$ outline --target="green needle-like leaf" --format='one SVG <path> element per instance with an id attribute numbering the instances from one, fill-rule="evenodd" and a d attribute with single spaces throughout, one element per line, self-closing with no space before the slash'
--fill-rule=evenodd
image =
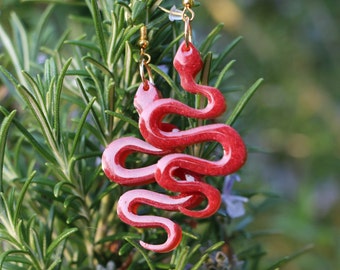
<path id="1" fill-rule="evenodd" d="M 73 144 L 69 155 L 69 160 L 74 154 L 76 149 L 78 144 L 79 144 L 81 136 L 81 132 L 85 123 L 87 117 L 96 99 L 97 98 L 93 97 L 88 104 L 85 109 L 80 119 L 76 132 L 75 136 L 73 140 Z"/>
<path id="2" fill-rule="evenodd" d="M 0 192 L 3 192 L 3 167 L 5 151 L 7 135 L 8 135 L 8 131 L 11 123 L 16 113 L 16 111 L 12 111 L 8 116 L 6 116 L 1 124 L 0 129 Z"/>
<path id="3" fill-rule="evenodd" d="M 15 69 L 16 73 L 19 78 L 19 81 L 23 82 L 24 80 L 23 76 L 21 74 L 22 67 L 21 66 L 20 61 L 17 54 L 15 50 L 15 47 L 12 42 L 10 37 L 7 34 L 1 25 L 0 26 L 0 39 L 3 45 L 3 46 L 7 51 L 10 57 Z M 2 68 L 1 65 L 0 68 Z M 1 70 L 2 72 L 4 71 L 2 70 Z"/>
<path id="4" fill-rule="evenodd" d="M 35 171 L 34 171 L 25 182 L 22 188 L 21 189 L 20 193 L 17 199 L 17 201 L 16 208 L 14 212 L 13 219 L 14 223 L 17 224 L 19 215 L 21 210 L 25 194 L 26 194 L 27 190 L 33 179 L 36 173 Z"/>
<path id="5" fill-rule="evenodd" d="M 82 59 L 86 62 L 89 62 L 95 66 L 105 74 L 109 75 L 112 78 L 114 78 L 114 75 L 103 65 L 92 57 L 90 56 L 86 56 Z"/>
<path id="6" fill-rule="evenodd" d="M 26 138 L 38 152 L 44 156 L 47 160 L 53 163 L 55 162 L 55 161 L 54 157 L 50 154 L 50 152 L 46 150 L 46 148 L 41 145 L 32 135 L 20 122 L 15 119 L 12 119 L 13 124 L 15 125 Z M 9 113 L 4 107 L 0 106 L 0 111 L 6 116 L 10 115 L 9 114 Z"/>
<path id="7" fill-rule="evenodd" d="M 220 64 L 227 56 L 236 46 L 242 39 L 244 37 L 239 37 L 237 38 L 231 42 L 216 60 L 214 63 L 214 65 L 218 67 Z"/>
<path id="8" fill-rule="evenodd" d="M 239 101 L 236 106 L 232 113 L 226 122 L 227 125 L 233 125 L 237 118 L 240 114 L 248 102 L 254 94 L 260 85 L 263 81 L 263 80 L 264 79 L 260 78 L 249 88 Z"/>
<path id="9" fill-rule="evenodd" d="M 45 116 L 40 106 L 37 101 L 34 97 L 24 86 L 20 85 L 17 86 L 17 87 L 21 95 L 24 99 L 36 118 L 41 128 L 45 138 L 52 150 L 54 154 L 58 157 L 59 157 L 59 153 L 57 144 L 50 125 Z"/>
<path id="10" fill-rule="evenodd" d="M 18 80 L 9 72 L 2 66 L 0 64 L 0 71 L 11 84 L 15 87 L 15 86 L 20 84 Z M 0 27 L 0 39 L 1 37 L 1 25 Z"/>
<path id="11" fill-rule="evenodd" d="M 286 256 L 278 261 L 269 267 L 265 269 L 268 270 L 275 270 L 280 269 L 280 267 L 286 264 L 296 258 L 296 257 L 300 256 L 305 253 L 309 251 L 314 248 L 314 245 L 309 245 L 291 255 L 287 256 Z"/>
<path id="12" fill-rule="evenodd" d="M 180 39 L 181 41 L 182 37 L 183 39 L 184 33 L 182 33 L 169 43 L 168 47 L 167 45 L 166 47 L 158 57 L 156 61 L 156 63 L 161 61 L 168 52 L 174 48 L 175 44 L 177 44 Z"/>
<path id="13" fill-rule="evenodd" d="M 72 189 L 75 188 L 73 184 L 67 181 L 61 181 L 63 182 L 59 182 L 54 186 L 53 193 L 56 198 L 59 197 L 60 191 L 61 190 L 63 186 L 67 186 Z"/>
<path id="14" fill-rule="evenodd" d="M 93 19 L 95 27 L 96 34 L 100 49 L 102 58 L 103 58 L 105 62 L 107 58 L 107 47 L 104 36 L 104 31 L 101 16 L 99 10 L 98 5 L 96 0 L 91 0 L 92 14 Z"/>
<path id="15" fill-rule="evenodd" d="M 83 215 L 79 214 L 77 214 L 72 216 L 68 218 L 67 217 L 66 224 L 71 224 L 76 221 L 78 220 L 82 220 L 87 223 L 88 223 L 89 219 L 88 221 L 88 218 Z"/>
<path id="16" fill-rule="evenodd" d="M 91 108 L 91 113 L 93 117 L 95 123 L 99 131 L 97 132 L 98 134 L 98 138 L 101 138 L 104 143 L 105 141 L 105 135 L 106 135 L 103 127 L 102 126 L 101 122 L 96 112 L 93 107 L 92 105 Z M 83 98 L 86 103 L 86 104 L 90 103 L 90 99 L 89 98 L 81 81 L 82 80 L 77 79 L 77 82 L 82 94 Z"/>
<path id="17" fill-rule="evenodd" d="M 105 113 L 106 113 L 113 116 L 118 118 L 128 123 L 134 127 L 138 129 L 138 123 L 132 119 L 122 114 L 111 111 L 107 111 L 109 110 L 105 111 Z"/>
<path id="18" fill-rule="evenodd" d="M 158 67 L 152 64 L 150 64 L 151 69 L 160 75 L 169 85 L 176 94 L 180 100 L 184 102 L 184 96 L 182 92 L 181 92 L 179 88 L 176 84 L 170 77 L 169 75 L 164 72 Z"/>
<path id="19" fill-rule="evenodd" d="M 44 114 L 45 115 L 47 115 L 47 112 L 45 103 L 43 99 L 42 93 L 39 88 L 39 86 L 37 83 L 30 74 L 25 71 L 22 71 L 22 73 L 24 76 L 26 80 L 30 85 L 33 90 L 35 97 L 36 98 L 38 103 Z"/>
<path id="20" fill-rule="evenodd" d="M 218 242 L 213 245 L 206 250 L 205 249 L 205 253 L 209 254 L 218 249 L 222 247 L 225 243 L 224 241 L 219 241 L 221 242 Z"/>
<path id="21" fill-rule="evenodd" d="M 9 251 L 2 252 L 0 255 L 0 269 L 4 269 L 3 267 L 5 262 L 7 261 L 11 261 L 14 262 L 19 261 L 20 263 L 20 260 L 15 260 L 17 259 L 12 257 L 8 258 L 8 257 L 13 254 L 19 254 L 24 255 L 24 256 L 28 254 L 28 252 L 23 250 L 7 250 Z"/>
<path id="22" fill-rule="evenodd" d="M 223 29 L 224 25 L 223 23 L 220 23 L 211 31 L 204 41 L 200 47 L 200 49 L 201 53 L 205 54 L 211 46 L 211 44 L 212 44 L 216 41 L 217 37 L 221 31 Z"/>
<path id="23" fill-rule="evenodd" d="M 56 88 L 54 92 L 53 100 L 54 108 L 54 121 L 53 125 L 57 142 L 60 143 L 60 132 L 61 134 L 60 127 L 60 116 L 61 98 L 61 94 L 63 86 L 64 79 L 66 75 L 66 73 L 71 63 L 72 59 L 70 59 L 72 58 L 68 59 L 63 68 L 57 80 L 56 84 Z"/>
<path id="24" fill-rule="evenodd" d="M 128 237 L 124 237 L 124 239 L 137 249 L 142 255 L 144 258 L 150 270 L 155 270 L 154 266 L 153 266 L 152 262 L 149 257 L 146 253 L 144 249 L 138 244 L 134 241 Z"/>
<path id="25" fill-rule="evenodd" d="M 15 48 L 17 48 L 18 52 L 21 57 L 21 67 L 27 71 L 29 71 L 30 67 L 30 59 L 29 54 L 28 41 L 27 34 L 23 26 L 23 25 L 18 17 L 15 13 L 11 13 L 11 21 L 12 27 L 16 41 L 16 45 Z"/>
<path id="26" fill-rule="evenodd" d="M 233 60 L 231 61 L 223 68 L 218 77 L 214 86 L 215 88 L 219 88 L 222 82 L 225 75 L 230 69 L 232 65 L 237 61 Z"/>
<path id="27" fill-rule="evenodd" d="M 47 268 L 47 270 L 51 270 L 58 269 L 56 267 L 63 261 L 59 258 L 55 260 L 54 260 L 52 264 Z"/>
<path id="28" fill-rule="evenodd" d="M 178 259 L 176 266 L 176 270 L 184 270 L 187 262 L 189 251 L 189 247 L 184 247 L 186 248 L 182 249 L 180 253 L 181 253 Z"/>
<path id="29" fill-rule="evenodd" d="M 79 230 L 76 228 L 71 228 L 66 230 L 62 233 L 48 246 L 46 256 L 49 257 L 51 256 L 54 251 L 62 241 L 66 240 L 71 234 L 73 234 Z"/>
<path id="30" fill-rule="evenodd" d="M 188 258 L 190 258 L 199 250 L 202 245 L 200 244 L 195 245 L 193 248 L 191 248 L 189 255 L 188 253 Z"/>
<path id="31" fill-rule="evenodd" d="M 94 42 L 81 40 L 67 40 L 63 43 L 73 45 L 78 45 L 76 46 L 87 48 L 91 50 L 92 51 L 100 53 L 100 49 L 98 48 Z"/>
<path id="32" fill-rule="evenodd" d="M 120 58 L 125 48 L 125 42 L 129 40 L 132 36 L 138 32 L 143 25 L 144 24 L 140 24 L 135 26 L 130 26 L 125 29 L 123 33 L 122 31 L 122 40 L 118 43 L 116 44 L 119 44 L 118 48 L 115 48 L 114 55 L 113 53 L 112 58 L 111 65 L 115 66 Z"/>
<path id="33" fill-rule="evenodd" d="M 56 52 L 60 51 L 61 47 L 64 45 L 67 38 L 71 31 L 68 29 L 65 31 L 64 32 L 56 43 L 54 50 Z"/>
<path id="34" fill-rule="evenodd" d="M 125 55 L 124 66 L 125 70 L 124 81 L 125 87 L 128 87 L 131 82 L 131 78 L 132 74 L 131 69 L 131 65 L 133 61 L 132 58 L 132 50 L 130 45 L 128 41 L 126 41 L 125 44 Z"/>
<path id="35" fill-rule="evenodd" d="M 204 254 L 198 261 L 191 269 L 192 270 L 199 270 L 202 265 L 207 259 L 209 256 L 209 254 Z"/>

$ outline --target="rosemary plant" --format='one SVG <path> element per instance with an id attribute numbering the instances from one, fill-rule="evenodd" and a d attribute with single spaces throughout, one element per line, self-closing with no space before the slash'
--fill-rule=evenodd
<path id="1" fill-rule="evenodd" d="M 7 97 L 1 100 L 0 159 L 0 270 L 32 269 L 36 270 L 75 269 L 260 269 L 260 260 L 265 252 L 244 229 L 251 220 L 250 215 L 234 221 L 224 210 L 206 220 L 194 220 L 177 216 L 172 217 L 184 227 L 184 236 L 180 247 L 168 254 L 155 254 L 142 249 L 137 243 L 139 239 L 150 239 L 160 236 L 164 232 L 143 230 L 137 230 L 122 223 L 116 215 L 116 203 L 125 188 L 108 181 L 102 172 L 100 156 L 105 146 L 116 138 L 130 135 L 139 138 L 138 119 L 133 104 L 134 93 L 140 82 L 138 66 L 139 56 L 138 40 L 140 27 L 145 24 L 149 31 L 150 45 L 148 51 L 152 58 L 152 71 L 157 85 L 164 96 L 170 96 L 195 106 L 197 100 L 182 91 L 171 62 L 183 32 L 183 25 L 170 22 L 166 13 L 157 6 L 170 9 L 173 1 L 140 0 L 126 1 L 105 0 L 65 1 L 26 1 L 20 4 L 39 14 L 32 28 L 28 30 L 21 17 L 12 11 L 8 17 L 8 21 L 0 27 L 0 74 L 2 91 L 7 91 Z M 205 61 L 205 69 L 201 76 L 201 81 L 221 88 L 228 97 L 227 76 L 234 61 L 226 62 L 230 52 L 241 39 L 235 39 L 219 55 L 210 51 L 223 28 L 219 24 L 199 46 Z M 226 120 L 231 126 L 263 80 L 259 80 L 243 93 L 238 103 L 230 105 L 232 112 Z M 127 160 L 127 167 L 144 166 L 155 161 L 137 154 Z M 178 125 L 182 127 L 198 124 L 193 120 L 178 119 Z M 212 158 L 214 151 L 213 147 L 201 154 L 208 158 Z M 275 269 L 289 259 L 285 259 L 266 269 Z M 157 209 L 149 209 L 157 214 Z M 150 185 L 151 190 L 157 188 Z"/>

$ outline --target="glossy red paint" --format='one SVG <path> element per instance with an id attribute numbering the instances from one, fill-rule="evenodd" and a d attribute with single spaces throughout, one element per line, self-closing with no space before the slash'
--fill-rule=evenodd
<path id="1" fill-rule="evenodd" d="M 145 141 L 130 137 L 117 139 L 108 146 L 103 154 L 103 170 L 109 179 L 122 185 L 133 186 L 143 185 L 156 182 L 162 187 L 178 195 L 170 196 L 142 189 L 131 190 L 122 195 L 118 203 L 118 213 L 121 220 L 130 225 L 141 228 L 152 228 L 161 227 L 167 232 L 168 238 L 164 244 L 149 244 L 141 241 L 140 243 L 144 248 L 158 252 L 168 252 L 177 247 L 181 240 L 181 228 L 169 219 L 162 217 L 143 215 L 137 215 L 138 205 L 144 204 L 168 211 L 178 211 L 190 217 L 206 218 L 212 215 L 219 209 L 221 202 L 221 196 L 217 189 L 203 181 L 204 176 L 211 176 L 228 175 L 238 170 L 246 161 L 246 148 L 240 135 L 230 126 L 223 124 L 211 124 L 197 127 L 186 130 L 180 130 L 175 126 L 169 123 L 164 123 L 164 119 L 168 115 L 174 114 L 197 119 L 211 119 L 219 116 L 226 110 L 226 104 L 223 94 L 214 87 L 197 84 L 195 78 L 202 68 L 202 62 L 198 50 L 190 43 L 183 42 L 180 46 L 174 59 L 174 65 L 179 75 L 182 88 L 189 93 L 199 94 L 207 99 L 207 105 L 201 109 L 193 108 L 177 100 L 170 98 L 162 98 L 160 93 L 154 85 L 146 80 L 140 85 L 135 95 L 134 104 L 139 115 L 139 128 Z M 212 161 L 182 153 L 186 147 L 205 142 L 217 142 L 223 147 L 223 156 L 218 160 Z M 126 157 L 133 152 L 139 152 L 151 155 L 157 155 L 161 157 L 157 163 L 143 168 L 129 169 L 125 168 Z M 208 201 L 204 209 L 193 209 L 201 203 L 204 198 Z"/>

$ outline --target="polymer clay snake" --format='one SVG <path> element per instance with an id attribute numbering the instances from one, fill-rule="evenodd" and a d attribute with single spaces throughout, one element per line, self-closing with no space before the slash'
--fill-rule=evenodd
<path id="1" fill-rule="evenodd" d="M 208 119 L 215 118 L 222 114 L 226 108 L 224 97 L 218 89 L 208 86 L 200 85 L 195 82 L 195 77 L 202 68 L 202 61 L 196 48 L 190 43 L 183 42 L 180 46 L 174 59 L 174 65 L 180 77 L 182 88 L 190 93 L 203 95 L 207 100 L 207 106 L 202 109 L 196 109 L 171 98 L 161 98 L 159 92 L 153 84 L 147 81 L 141 83 L 135 96 L 134 104 L 139 115 L 139 128 L 146 142 L 133 137 L 121 138 L 111 143 L 103 153 L 103 169 L 108 178 L 122 185 L 133 186 L 149 184 L 155 181 L 163 188 L 176 194 L 172 196 L 141 189 L 131 190 L 122 195 L 118 203 L 118 216 L 126 223 L 136 227 L 148 228 L 153 227 L 161 227 L 166 230 L 168 237 L 165 243 L 152 245 L 141 241 L 140 243 L 144 248 L 158 252 L 167 252 L 177 247 L 181 240 L 181 230 L 179 226 L 167 218 L 153 216 L 137 215 L 138 206 L 142 204 L 150 205 L 160 209 L 171 211 L 179 211 L 188 216 L 204 218 L 212 215 L 220 208 L 221 198 L 219 191 L 202 180 L 204 176 L 228 175 L 238 170 L 244 163 L 246 159 L 246 149 L 242 140 L 238 133 L 228 125 L 220 124 L 212 124 L 181 131 L 172 125 L 162 122 L 169 113 L 197 119 Z M 185 147 L 195 144 L 212 141 L 220 143 L 223 149 L 223 157 L 215 162 L 182 153 Z M 148 154 L 162 156 L 157 163 L 143 168 L 131 169 L 125 168 L 125 158 L 133 152 L 140 152 Z M 204 197 L 207 201 L 207 206 L 200 210 L 192 210 L 201 203 Z"/>
<path id="2" fill-rule="evenodd" d="M 141 85 L 137 91 L 135 98 L 135 106 L 139 113 L 139 125 L 141 133 L 145 140 L 156 147 L 166 150 L 181 148 L 182 149 L 190 145 L 206 142 L 216 141 L 220 143 L 223 149 L 223 155 L 221 159 L 217 161 L 211 161 L 181 153 L 175 153 L 167 154 L 158 161 L 155 176 L 157 183 L 165 189 L 175 192 L 183 192 L 189 194 L 200 193 L 206 197 L 208 201 L 207 207 L 203 210 L 195 211 L 178 207 L 183 214 L 194 217 L 207 217 L 215 213 L 218 209 L 220 205 L 220 195 L 218 190 L 204 182 L 200 182 L 179 181 L 172 173 L 178 169 L 184 169 L 203 176 L 208 175 L 214 176 L 221 175 L 228 175 L 238 170 L 244 163 L 246 159 L 246 150 L 243 141 L 237 132 L 230 126 L 223 124 L 212 124 L 181 131 L 173 132 L 166 132 L 160 128 L 162 121 L 167 114 L 176 114 L 191 118 L 206 119 L 218 117 L 225 111 L 226 105 L 224 97 L 220 91 L 213 87 L 196 84 L 195 77 L 202 68 L 202 62 L 198 50 L 190 43 L 183 42 L 180 46 L 174 59 L 174 66 L 179 74 L 182 88 L 187 91 L 194 94 L 199 94 L 207 98 L 207 104 L 205 108 L 201 109 L 196 109 L 171 98 L 159 98 L 157 89 L 150 83 L 148 89 Z M 154 97 L 148 101 L 147 96 Z"/>

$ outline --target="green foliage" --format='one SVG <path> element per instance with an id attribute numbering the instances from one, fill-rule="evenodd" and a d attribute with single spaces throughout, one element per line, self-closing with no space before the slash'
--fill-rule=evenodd
<path id="1" fill-rule="evenodd" d="M 22 20 L 16 13 L 11 13 L 9 26 L 0 26 L 0 45 L 3 50 L 0 68 L 0 78 L 14 99 L 10 99 L 0 106 L 0 111 L 3 116 L 0 131 L 0 269 L 93 269 L 111 262 L 121 269 L 188 269 L 206 269 L 219 264 L 221 255 L 229 259 L 228 268 L 253 270 L 262 269 L 260 262 L 265 253 L 254 237 L 246 229 L 263 205 L 253 205 L 245 217 L 234 220 L 221 213 L 208 219 L 196 222 L 179 216 L 172 217 L 184 226 L 184 236 L 181 244 L 173 253 L 156 255 L 141 248 L 138 243 L 139 238 L 150 240 L 162 236 L 162 232 L 135 229 L 122 224 L 116 214 L 116 201 L 125 189 L 107 180 L 101 171 L 100 157 L 105 146 L 114 139 L 129 135 L 139 137 L 137 117 L 133 104 L 134 92 L 140 82 L 138 66 L 139 54 L 138 42 L 140 27 L 145 23 L 149 30 L 150 46 L 148 50 L 152 58 L 151 68 L 155 76 L 156 83 L 164 96 L 171 96 L 197 107 L 202 101 L 182 91 L 179 87 L 178 78 L 171 64 L 178 43 L 182 37 L 182 24 L 170 23 L 165 13 L 158 8 L 159 1 L 107 1 L 103 0 L 69 1 L 41 1 L 29 1 L 32 13 L 44 6 L 43 11 L 32 28 L 26 29 Z M 225 85 L 234 61 L 224 62 L 240 39 L 236 39 L 220 54 L 211 53 L 211 47 L 219 37 L 223 25 L 218 25 L 206 38 L 200 47 L 206 65 L 201 76 L 202 83 L 213 84 L 217 87 Z M 233 124 L 261 83 L 261 78 L 244 92 L 238 103 L 231 105 L 232 109 L 226 123 Z M 137 155 L 136 160 L 128 159 L 128 167 L 141 166 L 153 162 Z M 197 125 L 196 120 L 178 119 L 178 125 L 184 127 Z M 213 156 L 216 145 L 212 145 L 202 154 L 209 158 Z M 268 270 L 281 265 L 292 259 L 295 255 L 282 259 Z M 171 1 L 163 1 L 162 6 L 171 9 Z M 64 10 L 67 5 L 67 18 L 57 11 Z M 66 25 L 63 29 L 56 27 L 62 22 Z M 168 72 L 162 71 L 161 65 L 167 66 Z M 252 191 L 249 198 L 257 194 Z M 264 200 L 269 201 L 268 195 Z"/>

